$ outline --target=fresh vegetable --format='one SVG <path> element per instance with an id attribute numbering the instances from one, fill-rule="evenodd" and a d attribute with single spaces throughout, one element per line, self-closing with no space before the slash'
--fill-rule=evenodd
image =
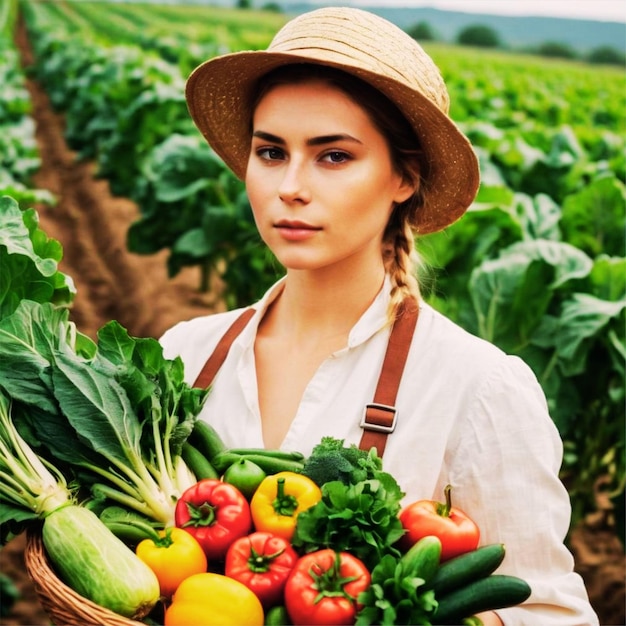
<path id="1" fill-rule="evenodd" d="M 364 562 L 370 570 L 378 563 L 385 554 L 401 555 L 396 544 L 404 532 L 398 514 L 403 493 L 396 480 L 387 472 L 377 471 L 374 478 L 347 485 L 340 481 L 327 482 L 321 487 L 322 499 L 315 505 L 299 514 L 292 543 L 298 551 L 309 552 L 326 548 L 349 552 Z"/>
<path id="2" fill-rule="evenodd" d="M 189 437 L 189 443 L 195 447 L 207 460 L 212 465 L 216 456 L 220 453 L 226 451 L 226 446 L 213 426 L 202 420 L 197 420 L 194 425 L 191 433 Z"/>
<path id="3" fill-rule="evenodd" d="M 403 576 L 408 577 L 418 577 L 424 580 L 424 584 L 429 585 L 438 570 L 440 562 L 442 547 L 440 539 L 435 536 L 426 536 L 421 539 L 408 550 L 400 559 L 401 571 Z"/>
<path id="4" fill-rule="evenodd" d="M 176 504 L 175 513 L 176 526 L 184 529 L 195 537 L 203 548 L 210 563 L 224 559 L 229 547 L 235 540 L 248 534 L 252 526 L 252 521 L 249 503 L 240 491 L 234 486 L 216 479 L 203 479 L 185 491 Z"/>
<path id="5" fill-rule="evenodd" d="M 175 527 L 169 527 L 152 538 L 145 539 L 136 546 L 136 554 L 156 575 L 159 581 L 161 596 L 170 598 L 184 579 L 190 576 L 207 570 L 207 558 L 201 545 L 191 534 L 182 529 Z"/>
<path id="6" fill-rule="evenodd" d="M 222 477 L 223 481 L 233 485 L 239 489 L 249 501 L 258 487 L 265 478 L 266 474 L 257 464 L 243 457 L 229 466 Z"/>
<path id="7" fill-rule="evenodd" d="M 291 626 L 292 624 L 285 606 L 283 605 L 277 605 L 266 611 L 265 616 L 264 626 Z"/>
<path id="8" fill-rule="evenodd" d="M 254 532 L 248 536 L 238 539 L 230 546 L 226 555 L 224 574 L 244 584 L 253 591 L 261 601 L 265 609 L 280 604 L 283 598 L 283 591 L 288 577 L 298 559 L 298 555 L 286 539 L 267 532 Z"/>
<path id="9" fill-rule="evenodd" d="M 451 485 L 445 488 L 445 503 L 429 500 L 419 500 L 408 505 L 399 513 L 399 518 L 406 533 L 400 541 L 401 549 L 406 550 L 424 536 L 435 535 L 441 540 L 442 546 L 441 562 L 446 561 L 453 557 L 475 549 L 478 545 L 480 537 L 479 529 L 475 522 L 461 510 L 452 506 L 451 501 Z"/>
<path id="10" fill-rule="evenodd" d="M 374 568 L 371 575 L 371 584 L 358 598 L 362 607 L 357 616 L 356 625 L 361 626 L 377 625 L 386 626 L 422 624 L 430 624 L 431 617 L 437 606 L 437 600 L 430 584 L 436 574 L 439 565 L 441 552 L 441 541 L 435 536 L 426 536 L 413 545 L 408 552 L 399 558 L 387 553 Z"/>
<path id="11" fill-rule="evenodd" d="M 451 624 L 477 613 L 518 605 L 524 601 L 530 596 L 531 590 L 528 584 L 521 579 L 513 576 L 495 574 L 474 581 L 443 596 L 438 599 L 438 606 L 432 621 L 433 624 Z"/>
<path id="12" fill-rule="evenodd" d="M 157 340 L 132 338 L 118 322 L 109 322 L 98 331 L 98 345 L 85 339 L 74 343 L 75 330 L 68 320 L 68 311 L 57 309 L 52 305 L 23 300 L 13 314 L 0 321 L 0 382 L 19 408 L 15 416 L 16 422 L 31 445 L 45 448 L 51 459 L 72 468 L 79 474 L 82 485 L 96 491 L 98 498 L 111 500 L 167 525 L 173 525 L 175 501 L 184 490 L 196 481 L 180 456 L 183 444 L 190 433 L 206 392 L 185 385 L 182 360 L 164 360 L 161 347 Z"/>
<path id="13" fill-rule="evenodd" d="M 225 473 L 229 467 L 243 459 L 249 460 L 257 465 L 268 474 L 273 474 L 285 471 L 300 473 L 303 467 L 302 455 L 298 452 L 288 452 L 276 450 L 239 449 L 238 452 L 227 450 L 217 455 L 212 461 L 218 472 Z"/>
<path id="14" fill-rule="evenodd" d="M 281 472 L 268 476 L 263 480 L 255 492 L 250 503 L 252 518 L 255 528 L 260 531 L 267 531 L 289 540 L 293 537 L 297 519 L 300 514 L 319 502 L 321 495 L 320 488 L 310 479 L 303 475 L 291 472 Z"/>
<path id="15" fill-rule="evenodd" d="M 432 587 L 438 597 L 473 581 L 487 576 L 493 573 L 502 562 L 505 555 L 505 544 L 489 544 L 453 558 L 440 565 L 432 581 Z"/>
<path id="16" fill-rule="evenodd" d="M 302 473 L 321 486 L 327 482 L 338 480 L 346 484 L 351 484 L 375 477 L 376 473 L 382 470 L 382 459 L 377 456 L 375 448 L 368 452 L 360 449 L 355 445 L 346 446 L 343 440 L 325 436 L 314 448 L 304 464 Z"/>
<path id="17" fill-rule="evenodd" d="M 183 444 L 181 454 L 184 461 L 194 475 L 197 480 L 208 478 L 219 478 L 219 474 L 213 466 L 201 452 L 187 441 Z"/>
<path id="18" fill-rule="evenodd" d="M 238 581 L 223 575 L 214 573 L 201 573 L 190 576 L 181 583 L 173 596 L 171 605 L 166 609 L 164 622 L 165 626 L 264 626 L 264 612 L 260 601 L 250 589 Z"/>
<path id="19" fill-rule="evenodd" d="M 0 516 L 3 545 L 10 536 L 11 531 L 23 530 L 19 523 L 42 520 L 42 541 L 51 562 L 65 582 L 86 598 L 127 617 L 141 617 L 147 614 L 158 600 L 159 594 L 158 582 L 153 572 L 119 539 L 115 536 L 93 512 L 74 503 L 74 499 L 60 470 L 39 457 L 19 434 L 12 420 L 12 403 L 0 386 Z"/>
<path id="20" fill-rule="evenodd" d="M 102 523 L 94 513 L 83 507 L 69 504 L 58 508 L 46 515 L 42 530 L 42 538 L 47 554 L 62 579 L 79 594 L 108 609 L 123 616 L 138 619 L 148 614 L 158 601 L 160 593 L 159 582 L 154 572 Z"/>
<path id="21" fill-rule="evenodd" d="M 155 537 L 162 528 L 162 524 L 140 514 L 131 509 L 117 505 L 109 505 L 102 507 L 98 501 L 93 500 L 85 502 L 85 506 L 96 513 L 102 522 L 118 537 L 131 547 L 136 547 L 142 540 Z"/>
<path id="22" fill-rule="evenodd" d="M 327 549 L 305 555 L 298 560 L 287 581 L 285 589 L 285 602 L 288 613 L 295 626 L 316 625 L 334 625 L 353 624 L 359 607 L 357 597 L 370 585 L 370 573 L 364 564 L 351 554 Z"/>

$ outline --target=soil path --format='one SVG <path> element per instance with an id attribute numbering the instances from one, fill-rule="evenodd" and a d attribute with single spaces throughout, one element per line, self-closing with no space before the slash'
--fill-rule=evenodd
<path id="1" fill-rule="evenodd" d="M 95 166 L 91 163 L 80 162 L 65 143 L 63 118 L 52 111 L 47 97 L 36 82 L 29 81 L 27 85 L 32 97 L 42 166 L 34 182 L 37 187 L 50 189 L 58 199 L 58 204 L 51 208 L 42 207 L 39 212 L 42 227 L 47 234 L 61 242 L 65 253 L 60 269 L 72 277 L 77 285 L 77 295 L 71 315 L 80 331 L 94 338 L 97 330 L 109 320 L 116 319 L 134 336 L 158 336 L 175 322 L 215 310 L 211 301 L 197 293 L 199 274 L 191 268 L 170 281 L 166 271 L 166 253 L 143 258 L 126 251 L 125 239 L 128 226 L 140 215 L 137 207 L 128 200 L 112 196 L 106 182 L 94 178 Z M 576 568 L 584 577 L 593 604 L 600 616 L 602 626 L 622 626 L 626 624 L 624 583 L 625 579 L 624 554 L 611 522 L 610 512 L 606 503 L 599 502 L 599 511 L 574 530 L 569 542 L 576 560 Z M 14 605 L 10 614 L 0 619 L 5 626 L 45 625 L 51 622 L 40 607 L 23 565 L 24 537 L 18 537 L 0 551 L 0 571 L 12 578 L 20 593 L 20 598 Z M 16 36 L 25 66 L 32 62 L 31 53 L 24 31 L 21 27 Z"/>

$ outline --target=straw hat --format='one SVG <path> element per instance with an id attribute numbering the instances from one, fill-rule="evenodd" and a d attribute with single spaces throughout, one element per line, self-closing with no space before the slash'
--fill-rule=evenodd
<path id="1" fill-rule="evenodd" d="M 186 97 L 192 119 L 215 151 L 240 179 L 245 177 L 251 139 L 251 106 L 259 79 L 267 72 L 279 66 L 301 62 L 332 66 L 354 75 L 376 87 L 398 106 L 414 129 L 423 151 L 426 171 L 422 172 L 425 203 L 412 222 L 418 234 L 438 231 L 458 219 L 473 201 L 479 185 L 479 172 L 477 158 L 468 140 L 448 117 L 449 99 L 446 87 L 437 67 L 417 42 L 399 28 L 381 17 L 360 9 L 342 7 L 317 9 L 294 18 L 278 32 L 266 51 L 248 51 L 231 53 L 208 60 L 194 70 L 187 81 Z"/>

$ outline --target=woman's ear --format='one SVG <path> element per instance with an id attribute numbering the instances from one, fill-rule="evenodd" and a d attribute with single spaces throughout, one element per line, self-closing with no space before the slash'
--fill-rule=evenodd
<path id="1" fill-rule="evenodd" d="M 404 202 L 416 193 L 419 189 L 421 181 L 419 160 L 417 156 L 410 161 L 401 173 L 402 177 L 394 201 L 398 204 Z"/>
<path id="2" fill-rule="evenodd" d="M 394 198 L 394 202 L 397 204 L 401 204 L 415 194 L 419 187 L 419 180 L 407 179 L 405 176 L 402 180 L 400 185 Z"/>

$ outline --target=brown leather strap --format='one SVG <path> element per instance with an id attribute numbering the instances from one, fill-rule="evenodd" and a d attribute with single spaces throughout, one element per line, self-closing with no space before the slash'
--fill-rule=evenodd
<path id="1" fill-rule="evenodd" d="M 214 351 L 206 362 L 195 381 L 193 386 L 206 389 L 210 386 L 214 378 L 224 361 L 230 349 L 232 343 L 245 327 L 256 311 L 252 308 L 248 308 L 236 319 L 219 341 Z"/>
<path id="2" fill-rule="evenodd" d="M 406 298 L 401 307 L 398 318 L 393 325 L 373 401 L 365 407 L 364 415 L 360 425 L 364 429 L 359 447 L 364 450 L 369 450 L 374 446 L 377 450 L 377 454 L 382 458 L 385 448 L 387 437 L 395 428 L 398 417 L 398 412 L 395 406 L 397 393 L 402 376 L 412 337 L 417 321 L 419 310 L 416 302 L 411 298 Z"/>
<path id="3" fill-rule="evenodd" d="M 365 407 L 364 414 L 361 424 L 363 432 L 359 447 L 365 450 L 376 447 L 378 456 L 383 457 L 387 436 L 395 429 L 398 413 L 395 405 L 396 397 L 420 309 L 412 298 L 407 298 L 401 306 L 398 318 L 393 325 L 373 401 Z M 255 309 L 249 308 L 244 311 L 233 323 L 220 340 L 199 374 L 193 386 L 203 388 L 209 387 L 227 355 L 231 345 L 255 313 Z"/>

